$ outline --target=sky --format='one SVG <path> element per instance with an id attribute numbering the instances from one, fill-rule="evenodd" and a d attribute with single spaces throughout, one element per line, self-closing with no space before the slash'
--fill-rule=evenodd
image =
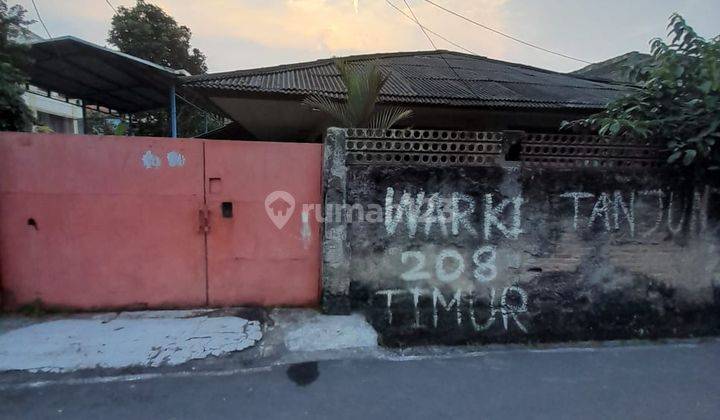
<path id="1" fill-rule="evenodd" d="M 386 0 L 146 0 L 160 6 L 181 24 L 190 27 L 193 33 L 191 43 L 206 54 L 209 71 L 214 72 L 269 66 L 346 55 L 381 52 L 431 50 L 432 46 L 416 23 L 388 5 Z M 597 62 L 631 51 L 647 52 L 649 39 L 665 36 L 668 16 L 677 10 L 704 37 L 720 35 L 720 0 L 432 0 L 436 3 L 497 30 L 551 50 L 586 61 Z M 406 0 L 423 26 L 479 55 L 564 72 L 582 68 L 585 64 L 531 48 L 476 26 L 441 10 L 424 0 Z M 113 10 L 106 0 L 34 0 L 52 37 L 71 35 L 105 46 Z M 29 18 L 38 20 L 31 0 L 9 0 L 8 5 L 19 4 L 27 9 Z M 455 50 L 460 49 L 432 35 L 437 48 Z M 115 7 L 133 5 L 136 0 L 107 0 Z M 30 27 L 37 34 L 47 38 L 45 31 L 38 21 Z M 403 0 L 387 0 L 410 15 Z"/>

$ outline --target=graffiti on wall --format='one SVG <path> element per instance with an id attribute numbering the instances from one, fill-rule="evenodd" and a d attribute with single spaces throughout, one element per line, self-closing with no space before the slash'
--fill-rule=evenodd
<path id="1" fill-rule="evenodd" d="M 522 213 L 526 200 L 521 193 L 510 197 L 489 193 L 476 198 L 460 192 L 447 194 L 403 191 L 400 195 L 393 187 L 388 187 L 385 194 L 383 231 L 389 244 L 387 259 L 395 269 L 400 287 L 376 290 L 373 299 L 380 299 L 388 325 L 393 325 L 393 311 L 414 312 L 413 328 L 437 328 L 440 315 L 450 316 L 458 327 L 468 324 L 477 332 L 485 331 L 495 326 L 507 330 L 514 328 L 526 333 L 528 328 L 522 315 L 528 311 L 528 293 L 512 280 L 499 278 L 499 273 L 507 272 L 506 267 L 499 266 L 499 253 L 513 254 L 510 244 L 521 239 L 524 232 Z M 558 210 L 570 210 L 560 216 L 567 219 L 568 229 L 579 233 L 588 232 L 626 235 L 631 238 L 644 238 L 656 233 L 678 234 L 688 224 L 690 234 L 699 234 L 707 228 L 709 198 L 720 190 L 704 187 L 692 193 L 688 211 L 676 192 L 666 189 L 595 192 L 577 191 L 562 192 L 555 197 Z M 467 234 L 478 245 L 470 251 L 444 245 L 447 239 Z M 431 313 L 430 324 L 423 326 L 421 314 L 424 310 Z M 502 280 L 506 287 L 494 287 L 493 280 Z M 392 246 L 394 239 L 400 246 Z"/>
<path id="2" fill-rule="evenodd" d="M 597 225 L 606 232 L 619 231 L 625 229 L 630 236 L 635 237 L 638 233 L 636 227 L 635 212 L 637 201 L 642 200 L 647 200 L 653 214 L 648 217 L 652 222 L 650 227 L 645 231 L 638 234 L 642 236 L 648 236 L 659 231 L 665 226 L 668 232 L 674 234 L 679 234 L 685 224 L 686 214 L 676 192 L 661 189 L 623 192 L 619 190 L 597 194 L 579 191 L 562 193 L 560 197 L 571 200 L 573 204 L 573 229 L 577 231 L 583 228 L 593 228 Z M 711 195 L 718 193 L 718 189 L 706 186 L 700 191 L 693 191 L 690 206 L 690 233 L 697 234 L 707 229 L 708 211 L 708 203 Z M 580 204 L 584 201 L 591 203 L 591 211 L 582 213 Z"/>

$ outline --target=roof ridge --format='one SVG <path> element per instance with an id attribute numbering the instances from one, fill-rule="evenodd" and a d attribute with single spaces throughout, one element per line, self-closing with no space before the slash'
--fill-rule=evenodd
<path id="1" fill-rule="evenodd" d="M 313 67 L 317 67 L 331 63 L 338 59 L 353 61 L 364 61 L 377 58 L 429 55 L 437 55 L 447 53 L 454 54 L 458 54 L 469 57 L 490 60 L 486 57 L 478 55 L 473 55 L 449 50 L 440 49 L 436 50 L 427 50 L 407 51 L 387 52 L 360 54 L 317 59 L 315 60 L 296 63 L 289 63 L 272 66 L 263 67 L 248 69 L 244 69 L 213 73 L 209 73 L 189 76 L 182 79 L 183 82 L 205 81 L 235 76 L 262 75 L 280 72 L 297 69 L 304 69 Z"/>
<path id="2" fill-rule="evenodd" d="M 189 83 L 197 81 L 208 81 L 217 79 L 237 76 L 258 75 L 263 75 L 281 72 L 291 70 L 298 70 L 321 66 L 329 64 L 338 59 L 342 59 L 350 61 L 363 61 L 375 58 L 384 58 L 410 56 L 431 55 L 450 54 L 483 61 L 501 64 L 519 68 L 550 74 L 566 76 L 582 80 L 590 80 L 577 75 L 555 71 L 525 64 L 495 59 L 484 56 L 457 51 L 441 49 L 435 50 L 424 50 L 370 53 L 324 58 L 308 61 L 296 63 L 290 63 L 256 68 L 235 70 L 220 72 L 188 76 L 182 79 L 183 83 Z"/>

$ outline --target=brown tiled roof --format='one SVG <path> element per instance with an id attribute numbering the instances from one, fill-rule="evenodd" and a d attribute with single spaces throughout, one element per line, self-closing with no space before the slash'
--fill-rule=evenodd
<path id="1" fill-rule="evenodd" d="M 466 106 L 574 108 L 598 109 L 625 93 L 627 86 L 588 80 L 575 76 L 469 54 L 440 50 L 400 53 L 385 53 L 344 57 L 351 64 L 375 61 L 383 71 L 391 76 L 381 91 L 380 102 L 391 103 Z M 261 93 L 300 96 L 317 93 L 341 99 L 346 92 L 333 59 L 322 59 L 317 61 L 262 68 L 193 76 L 183 79 L 183 87 L 235 91 L 240 95 L 244 93 Z"/>

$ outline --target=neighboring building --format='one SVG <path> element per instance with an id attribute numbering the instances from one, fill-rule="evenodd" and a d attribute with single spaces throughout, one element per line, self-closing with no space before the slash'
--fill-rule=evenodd
<path id="1" fill-rule="evenodd" d="M 84 134 L 84 129 L 82 107 L 80 100 L 66 98 L 58 93 L 44 90 L 29 84 L 23 97 L 31 111 L 35 120 L 33 131 L 41 131 L 47 128 L 56 133 L 71 134 Z"/>
<path id="2" fill-rule="evenodd" d="M 350 63 L 376 62 L 382 71 L 390 75 L 381 93 L 378 105 L 400 105 L 414 110 L 414 116 L 402 123 L 419 129 L 480 130 L 521 130 L 550 133 L 557 132 L 562 121 L 580 118 L 603 109 L 608 102 L 621 96 L 627 88 L 621 85 L 588 80 L 580 77 L 458 52 L 440 50 L 359 55 L 343 58 Z M 303 141 L 320 142 L 325 131 L 333 123 L 326 115 L 302 105 L 302 100 L 310 94 L 322 94 L 338 100 L 344 98 L 345 88 L 332 58 L 317 61 L 246 70 L 191 76 L 183 79 L 182 88 L 204 97 L 236 122 L 206 136 L 213 138 Z"/>
<path id="3" fill-rule="evenodd" d="M 54 94 L 50 95 L 50 99 L 76 98 L 81 101 L 66 101 L 72 105 L 76 104 L 80 114 L 84 108 L 88 133 L 106 133 L 115 129 L 122 120 L 128 128 L 120 131 L 132 136 L 132 115 L 147 111 L 167 109 L 171 138 L 177 135 L 176 87 L 181 77 L 190 76 L 186 71 L 168 68 L 137 57 L 97 45 L 72 36 L 63 36 L 46 40 L 32 41 L 29 53 L 33 61 L 27 73 L 31 84 L 51 92 L 60 92 L 62 96 Z M 55 108 L 55 118 L 51 117 L 45 120 L 56 124 L 59 130 L 70 129 L 71 123 L 57 118 L 75 119 L 72 126 L 81 129 L 83 122 L 76 118 L 76 113 L 59 114 Z M 200 101 L 204 98 L 195 98 L 189 92 L 180 98 Z M 211 108 L 213 104 L 202 104 Z"/>
<path id="4" fill-rule="evenodd" d="M 67 98 L 56 92 L 44 90 L 33 85 L 27 85 L 23 98 L 31 111 L 36 122 L 33 127 L 33 131 L 44 130 L 49 129 L 56 133 L 71 134 L 84 134 L 84 129 L 82 103 L 80 100 Z M 44 38 L 28 30 L 13 40 L 18 43 L 29 44 L 44 40 Z"/>
<path id="5" fill-rule="evenodd" d="M 604 81 L 610 81 L 622 83 L 632 83 L 630 73 L 633 66 L 649 64 L 652 60 L 652 56 L 634 51 L 607 60 L 589 65 L 571 73 L 572 74 L 586 78 Z"/>

